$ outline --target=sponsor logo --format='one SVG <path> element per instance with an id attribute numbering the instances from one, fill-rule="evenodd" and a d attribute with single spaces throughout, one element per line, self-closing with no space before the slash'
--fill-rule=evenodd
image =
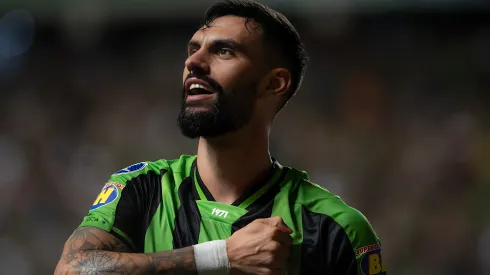
<path id="1" fill-rule="evenodd" d="M 370 251 L 376 250 L 381 248 L 380 244 L 374 244 L 366 246 L 356 249 L 356 256 Z"/>
<path id="2" fill-rule="evenodd" d="M 124 189 L 125 185 L 119 184 L 121 183 L 114 182 L 110 182 L 108 183 L 104 186 L 113 185 L 120 189 L 120 190 Z"/>
<path id="3" fill-rule="evenodd" d="M 109 183 L 104 186 L 104 187 L 94 202 L 90 210 L 93 210 L 109 204 L 116 200 L 116 197 L 117 199 L 119 193 L 118 188 L 114 185 L 110 183 Z"/>
<path id="4" fill-rule="evenodd" d="M 361 262 L 361 269 L 364 275 L 386 275 L 386 269 L 382 259 L 382 255 L 380 247 L 379 249 L 374 250 L 366 252 L 364 256 L 362 257 Z"/>
<path id="5" fill-rule="evenodd" d="M 147 166 L 147 163 L 145 162 L 141 162 L 129 166 L 125 168 L 118 171 L 119 172 L 114 173 L 114 175 L 118 175 L 131 173 L 139 171 L 143 169 Z"/>

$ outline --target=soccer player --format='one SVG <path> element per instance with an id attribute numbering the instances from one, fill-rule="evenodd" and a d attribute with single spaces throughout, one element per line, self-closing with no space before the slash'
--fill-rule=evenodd
<path id="1" fill-rule="evenodd" d="M 269 153 L 269 134 L 274 118 L 300 86 L 307 62 L 305 51 L 297 31 L 283 15 L 263 5 L 248 0 L 219 2 L 210 7 L 205 15 L 204 22 L 188 43 L 188 54 L 183 73 L 182 108 L 178 118 L 181 131 L 188 138 L 199 138 L 197 156 L 184 155 L 174 160 L 163 159 L 153 162 L 140 162 L 114 173 L 106 183 L 81 224 L 67 241 L 54 274 L 287 274 L 322 275 L 386 274 L 382 259 L 380 242 L 367 220 L 361 213 L 345 204 L 340 198 L 308 180 L 306 173 L 280 164 Z"/>

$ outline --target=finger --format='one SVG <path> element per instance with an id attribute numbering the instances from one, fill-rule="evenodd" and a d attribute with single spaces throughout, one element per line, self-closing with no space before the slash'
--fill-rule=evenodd
<path id="1" fill-rule="evenodd" d="M 269 223 L 269 225 L 277 227 L 283 231 L 289 234 L 292 234 L 293 232 L 284 222 L 281 216 L 276 216 L 268 219 Z"/>
<path id="2" fill-rule="evenodd" d="M 258 218 L 260 219 L 256 219 L 251 222 L 252 223 L 258 223 L 268 225 L 270 225 L 269 218 Z"/>
<path id="3" fill-rule="evenodd" d="M 294 233 L 293 232 L 283 221 L 281 217 L 277 216 L 273 217 L 264 219 L 257 219 L 252 222 L 253 223 L 259 223 L 265 225 L 271 226 L 279 229 L 286 233 L 290 234 Z"/>
<path id="4" fill-rule="evenodd" d="M 292 244 L 292 237 L 287 233 L 277 228 L 272 228 L 272 233 L 271 231 L 272 239 L 284 245 L 289 246 Z"/>
<path id="5" fill-rule="evenodd" d="M 269 218 L 266 220 L 270 223 L 268 224 L 272 226 L 277 226 L 281 224 L 284 224 L 282 217 L 278 216 L 274 216 Z"/>
<path id="6" fill-rule="evenodd" d="M 279 229 L 285 233 L 290 234 L 294 233 L 293 232 L 292 229 L 291 229 L 286 225 L 282 225 L 278 226 Z"/>
<path id="7" fill-rule="evenodd" d="M 258 223 L 263 224 L 274 227 L 280 227 L 283 229 L 289 228 L 283 223 L 282 217 L 278 216 L 274 216 L 274 217 L 259 219 L 254 220 L 252 223 Z"/>

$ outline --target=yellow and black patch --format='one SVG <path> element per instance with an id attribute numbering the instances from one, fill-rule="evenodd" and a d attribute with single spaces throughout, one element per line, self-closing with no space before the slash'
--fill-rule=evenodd
<path id="1" fill-rule="evenodd" d="M 372 250 L 365 253 L 361 260 L 361 269 L 364 275 L 386 275 L 386 269 L 382 259 L 382 252 L 381 248 L 373 250 Z"/>
<path id="2" fill-rule="evenodd" d="M 119 190 L 114 184 L 110 183 L 109 183 L 104 186 L 104 187 L 94 202 L 90 210 L 93 210 L 109 204 L 115 201 L 119 194 Z"/>

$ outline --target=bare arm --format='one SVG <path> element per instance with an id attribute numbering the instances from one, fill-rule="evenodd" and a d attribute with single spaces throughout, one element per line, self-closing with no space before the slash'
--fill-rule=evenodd
<path id="1" fill-rule="evenodd" d="M 66 243 L 60 260 L 55 271 L 55 275 L 69 275 L 73 274 L 82 275 L 101 274 L 105 275 L 114 274 L 180 274 L 184 275 L 197 274 L 195 264 L 193 247 L 189 247 L 163 252 L 149 254 L 137 253 L 130 253 L 130 249 L 115 236 L 100 229 L 93 227 L 83 227 L 74 231 Z"/>

